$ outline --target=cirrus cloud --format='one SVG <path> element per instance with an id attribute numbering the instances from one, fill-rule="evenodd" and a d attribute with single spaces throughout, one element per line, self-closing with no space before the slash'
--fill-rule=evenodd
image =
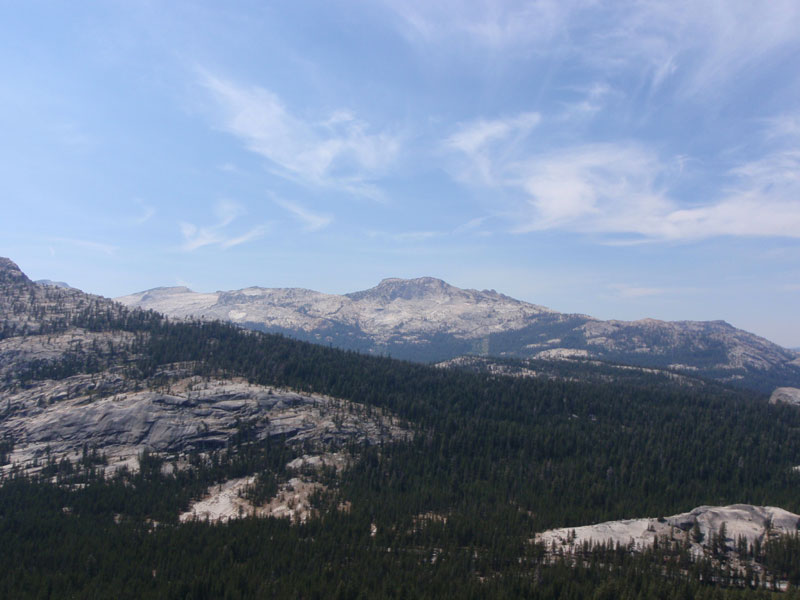
<path id="1" fill-rule="evenodd" d="M 263 87 L 240 85 L 208 73 L 201 73 L 202 85 L 208 90 L 218 109 L 222 129 L 239 138 L 249 150 L 267 159 L 277 175 L 312 185 L 332 187 L 367 197 L 380 198 L 382 193 L 373 182 L 397 156 L 400 145 L 400 137 L 386 132 L 371 133 L 369 126 L 347 110 L 339 110 L 319 120 L 304 119 L 291 112 L 277 94 Z"/>
<path id="2" fill-rule="evenodd" d="M 187 222 L 180 222 L 179 226 L 183 239 L 182 250 L 190 252 L 206 246 L 216 246 L 223 249 L 228 249 L 252 241 L 261 237 L 267 232 L 268 226 L 264 224 L 258 225 L 238 234 L 231 234 L 227 228 L 239 217 L 245 214 L 245 210 L 242 205 L 228 200 L 224 200 L 217 203 L 214 209 L 214 213 L 217 219 L 216 223 L 212 225 L 200 226 Z"/>
<path id="3" fill-rule="evenodd" d="M 512 127 L 503 127 L 495 121 L 478 120 L 473 124 L 462 125 L 458 132 L 446 140 L 444 145 L 463 160 L 457 178 L 475 185 L 474 173 L 481 173 L 480 186 L 508 191 L 522 202 L 513 211 L 513 232 L 522 233 L 551 229 L 627 237 L 610 241 L 614 243 L 698 239 L 716 236 L 778 236 L 800 238 L 800 152 L 790 144 L 773 148 L 758 158 L 731 166 L 725 175 L 727 183 L 714 197 L 689 202 L 675 198 L 670 189 L 674 175 L 670 160 L 665 160 L 641 143 L 623 142 L 572 145 L 545 152 L 532 150 L 511 137 Z M 454 143 L 453 140 L 469 140 L 469 143 Z M 514 123 L 513 117 L 501 123 Z"/>
<path id="4" fill-rule="evenodd" d="M 674 86 L 673 99 L 706 101 L 711 97 L 724 98 L 729 86 L 735 86 L 739 78 L 756 76 L 763 65 L 774 60 L 791 60 L 800 49 L 800 5 L 794 0 L 755 2 L 748 0 L 627 0 L 603 3 L 590 0 L 449 0 L 434 3 L 420 0 L 383 0 L 401 34 L 428 56 L 433 52 L 449 55 L 454 47 L 459 49 L 456 59 L 495 61 L 497 57 L 547 61 L 550 57 L 605 76 L 620 76 L 629 81 L 632 76 L 642 82 L 642 91 L 651 93 L 666 85 Z"/>

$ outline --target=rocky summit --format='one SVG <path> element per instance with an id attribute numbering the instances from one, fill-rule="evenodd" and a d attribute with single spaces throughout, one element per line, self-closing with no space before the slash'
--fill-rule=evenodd
<path id="1" fill-rule="evenodd" d="M 566 314 L 515 299 L 492 290 L 461 289 L 434 277 L 411 279 L 388 278 L 369 289 L 342 295 L 327 294 L 306 289 L 253 287 L 228 292 L 198 293 L 183 287 L 157 288 L 116 299 L 127 306 L 154 310 L 171 317 L 227 320 L 255 330 L 283 333 L 304 340 L 424 362 L 448 360 L 466 354 L 521 358 L 558 359 L 593 359 L 662 368 L 770 392 L 778 386 L 800 385 L 800 354 L 722 321 L 600 320 L 581 314 Z"/>

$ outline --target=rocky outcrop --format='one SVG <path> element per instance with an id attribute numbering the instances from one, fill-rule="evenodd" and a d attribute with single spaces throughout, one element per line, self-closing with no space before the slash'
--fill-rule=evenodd
<path id="1" fill-rule="evenodd" d="M 786 387 L 782 387 L 775 389 L 771 395 L 769 402 L 772 404 L 788 404 L 796 406 L 800 406 L 800 388 Z"/>
<path id="2" fill-rule="evenodd" d="M 325 396 L 300 394 L 285 390 L 247 384 L 240 380 L 206 380 L 190 377 L 159 385 L 153 383 L 142 390 L 136 390 L 143 382 L 129 382 L 122 374 L 107 373 L 77 376 L 54 382 L 39 382 L 36 386 L 5 396 L 0 417 L 0 439 L 12 439 L 15 445 L 8 462 L 29 465 L 45 455 L 74 458 L 86 447 L 100 449 L 110 457 L 134 456 L 145 450 L 166 453 L 175 453 L 224 447 L 245 426 L 256 440 L 282 435 L 289 444 L 307 443 L 320 448 L 338 448 L 349 442 L 375 444 L 405 437 L 408 433 L 391 419 L 367 415 L 359 405 Z"/>
<path id="3" fill-rule="evenodd" d="M 330 480 L 331 473 L 341 473 L 351 462 L 346 446 L 379 445 L 408 437 L 411 433 L 388 414 L 370 411 L 358 404 L 325 396 L 255 385 L 238 378 L 202 378 L 194 375 L 197 362 L 158 364 L 142 369 L 139 360 L 154 326 L 160 325 L 164 317 L 128 308 L 116 302 L 59 285 L 31 282 L 14 263 L 4 258 L 0 262 L 0 483 L 10 474 L 38 474 L 63 485 L 72 485 L 64 478 L 76 465 L 126 477 L 137 468 L 145 451 L 172 458 L 163 468 L 182 470 L 216 450 L 276 440 L 294 457 L 284 469 L 291 477 L 280 477 L 277 494 L 259 507 L 251 505 L 247 491 L 261 475 L 255 474 L 214 485 L 180 517 L 225 520 L 244 515 L 284 517 L 301 522 L 313 514 L 312 497 L 325 487 L 318 479 Z M 256 290 L 215 297 L 233 312 L 241 299 L 261 294 Z M 192 293 L 181 289 L 170 292 L 180 296 Z"/>
<path id="4" fill-rule="evenodd" d="M 579 527 L 548 530 L 537 535 L 535 540 L 544 544 L 549 548 L 556 548 L 568 553 L 578 549 L 585 542 L 630 545 L 639 550 L 653 546 L 655 539 L 686 540 L 691 546 L 695 554 L 702 554 L 722 530 L 726 534 L 725 546 L 732 548 L 739 538 L 744 538 L 749 545 L 756 541 L 762 542 L 773 535 L 797 533 L 800 522 L 800 516 L 780 508 L 737 504 L 723 507 L 701 506 L 689 512 L 663 518 L 645 518 L 614 521 Z"/>
<path id="5" fill-rule="evenodd" d="M 181 522 L 196 520 L 215 522 L 226 522 L 232 519 L 254 516 L 262 518 L 266 517 L 285 518 L 298 523 L 305 522 L 315 511 L 312 506 L 311 498 L 314 493 L 326 489 L 321 483 L 305 478 L 295 477 L 280 485 L 277 494 L 263 505 L 255 506 L 246 496 L 246 489 L 255 483 L 255 476 L 231 480 L 210 489 L 207 495 L 191 504 L 189 508 L 179 516 Z"/>

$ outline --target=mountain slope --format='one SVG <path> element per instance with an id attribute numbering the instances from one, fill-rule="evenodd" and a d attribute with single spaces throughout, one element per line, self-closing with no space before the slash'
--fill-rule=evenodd
<path id="1" fill-rule="evenodd" d="M 240 377 L 234 378 L 224 373 L 196 375 L 202 354 L 187 362 L 153 360 L 152 341 L 168 324 L 162 315 L 126 307 L 119 303 L 72 288 L 31 281 L 12 260 L 0 258 L 0 447 L 0 481 L 10 472 L 38 473 L 44 456 L 53 463 L 63 460 L 78 461 L 88 448 L 102 451 L 109 472 L 131 466 L 142 451 L 185 453 L 224 448 L 246 427 L 254 442 L 280 438 L 286 445 L 325 453 L 355 443 L 378 444 L 406 435 L 382 416 L 363 416 L 352 403 L 322 395 L 297 394 L 282 388 L 249 385 Z"/>
<path id="2" fill-rule="evenodd" d="M 770 392 L 775 386 L 800 384 L 800 358 L 798 354 L 722 321 L 697 322 L 691 321 L 668 322 L 651 319 L 632 321 L 602 321 L 585 315 L 560 313 L 544 307 L 517 300 L 491 290 L 463 290 L 431 277 L 407 280 L 387 278 L 371 289 L 343 295 L 324 294 L 310 290 L 254 287 L 228 292 L 196 293 L 186 288 L 158 288 L 116 299 L 126 305 L 158 311 L 171 317 L 227 320 L 252 329 L 288 334 L 299 339 L 424 362 L 447 360 L 466 353 L 523 358 L 554 358 L 577 356 L 672 369 Z"/>
<path id="3" fill-rule="evenodd" d="M 44 333 L 63 330 L 101 312 L 106 313 L 109 319 L 118 318 L 126 310 L 117 303 L 105 298 L 88 294 L 76 289 L 47 284 L 39 284 L 30 280 L 12 260 L 0 257 L 0 314 L 0 339 L 14 335 Z"/>

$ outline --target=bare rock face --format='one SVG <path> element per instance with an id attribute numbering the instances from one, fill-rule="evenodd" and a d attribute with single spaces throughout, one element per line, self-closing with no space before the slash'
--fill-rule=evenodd
<path id="1" fill-rule="evenodd" d="M 800 388 L 786 387 L 782 387 L 775 389 L 771 395 L 769 402 L 772 404 L 788 404 L 796 406 L 800 406 Z"/>
<path id="2" fill-rule="evenodd" d="M 119 298 L 119 303 L 73 289 L 31 282 L 13 261 L 0 258 L 0 339 L 46 333 L 59 333 L 79 327 L 87 315 L 105 314 L 110 321 L 125 315 L 125 306 L 152 309 L 171 317 L 227 320 L 250 328 L 285 333 L 310 341 L 424 361 L 440 361 L 467 354 L 569 360 L 579 357 L 669 369 L 771 392 L 776 383 L 800 387 L 800 358 L 796 353 L 721 321 L 699 322 L 667 322 L 650 319 L 635 321 L 602 321 L 583 315 L 563 314 L 488 290 L 464 290 L 436 278 L 386 279 L 371 289 L 344 295 L 325 294 L 305 289 L 272 289 L 253 287 L 235 291 L 198 294 L 184 287 L 159 288 Z M 41 342 L 38 350 L 27 352 L 28 357 L 45 350 Z M 24 358 L 25 351 L 15 347 L 16 356 Z"/>
<path id="3" fill-rule="evenodd" d="M 210 489 L 206 496 L 192 503 L 188 510 L 179 515 L 180 522 L 198 520 L 216 522 L 226 522 L 230 520 L 247 516 L 285 518 L 298 523 L 305 522 L 315 511 L 312 507 L 311 497 L 315 492 L 327 489 L 320 483 L 308 478 L 293 477 L 288 481 L 279 485 L 278 493 L 262 506 L 255 506 L 245 496 L 246 489 L 255 483 L 255 477 L 251 476 L 227 481 Z"/>
<path id="4" fill-rule="evenodd" d="M 732 549 L 738 538 L 744 537 L 749 545 L 757 540 L 761 542 L 774 535 L 796 533 L 800 524 L 800 516 L 777 507 L 763 507 L 743 504 L 722 507 L 702 506 L 688 512 L 660 519 L 648 518 L 614 521 L 573 528 L 552 529 L 536 535 L 536 541 L 544 543 L 548 548 L 556 547 L 572 553 L 585 542 L 619 544 L 623 546 L 633 544 L 634 549 L 642 550 L 653 546 L 655 539 L 688 539 L 695 554 L 700 555 L 709 548 L 715 536 L 724 529 L 726 537 L 724 545 Z"/>
<path id="5" fill-rule="evenodd" d="M 408 433 L 390 419 L 366 416 L 358 405 L 324 396 L 299 394 L 284 390 L 252 385 L 240 380 L 202 380 L 198 378 L 185 378 L 155 389 L 135 390 L 136 382 L 127 382 L 121 374 L 104 373 L 78 376 L 54 382 L 40 382 L 37 386 L 8 395 L 5 400 L 0 421 L 0 438 L 13 439 L 14 449 L 8 460 L 25 465 L 46 454 L 58 457 L 77 455 L 85 446 L 100 449 L 109 456 L 134 456 L 145 450 L 167 453 L 175 453 L 224 447 L 242 426 L 249 427 L 257 440 L 280 435 L 289 443 L 308 443 L 323 448 L 340 447 L 349 442 L 376 444 L 405 437 Z"/>

